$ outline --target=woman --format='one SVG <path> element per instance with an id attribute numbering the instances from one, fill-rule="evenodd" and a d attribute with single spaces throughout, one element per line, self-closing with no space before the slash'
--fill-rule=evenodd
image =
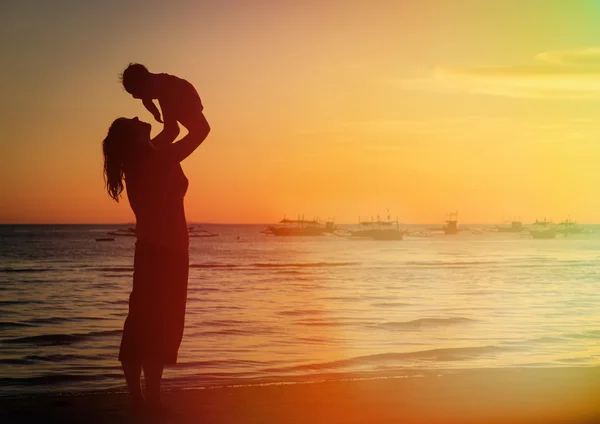
<path id="1" fill-rule="evenodd" d="M 131 207 L 136 217 L 136 240 L 134 263 L 133 288 L 129 300 L 129 313 L 125 321 L 119 356 L 132 399 L 133 409 L 137 412 L 150 411 L 159 412 L 163 410 L 160 398 L 160 387 L 164 364 L 176 364 L 178 350 L 183 334 L 186 301 L 189 259 L 188 249 L 189 241 L 183 201 L 189 183 L 179 163 L 187 157 L 205 140 L 211 128 L 202 114 L 202 124 L 197 131 L 190 133 L 176 143 L 172 143 L 150 138 L 151 125 L 137 119 L 119 118 L 113 122 L 103 143 L 105 184 L 109 194 L 117 203 L 125 186 Z M 143 368 L 145 379 L 145 395 L 142 390 L 140 381 Z"/>

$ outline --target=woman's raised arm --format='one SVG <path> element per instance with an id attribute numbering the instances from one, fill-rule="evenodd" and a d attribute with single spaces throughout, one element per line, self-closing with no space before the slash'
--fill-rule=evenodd
<path id="1" fill-rule="evenodd" d="M 210 131 L 210 127 L 204 115 L 201 113 L 196 125 L 194 127 L 187 135 L 180 140 L 172 144 L 167 145 L 157 149 L 162 154 L 180 162 L 189 156 L 207 137 Z"/>

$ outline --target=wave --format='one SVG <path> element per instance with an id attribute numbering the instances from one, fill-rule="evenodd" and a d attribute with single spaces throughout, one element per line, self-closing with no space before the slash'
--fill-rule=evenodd
<path id="1" fill-rule="evenodd" d="M 323 314 L 326 312 L 322 310 L 287 310 L 289 311 L 284 311 L 278 312 L 279 315 L 288 316 L 297 316 L 314 315 L 318 315 Z"/>
<path id="2" fill-rule="evenodd" d="M 120 335 L 123 330 L 108 330 L 106 331 L 100 331 L 76 334 L 54 334 L 31 336 L 9 339 L 2 340 L 1 343 L 6 344 L 30 344 L 38 346 L 55 346 L 68 345 L 100 337 L 107 337 Z"/>
<path id="3" fill-rule="evenodd" d="M 357 264 L 357 262 L 310 262 L 306 263 L 261 263 L 239 264 L 214 263 L 196 264 L 190 264 L 189 267 L 199 269 L 236 269 L 259 268 L 312 268 L 348 266 Z M 5 267 L 0 269 L 0 273 L 39 273 L 57 271 L 63 271 L 66 269 L 60 268 L 21 268 Z M 110 273 L 134 272 L 133 266 L 119 267 L 99 267 L 82 265 L 80 268 L 86 268 L 86 270 Z"/>
<path id="4" fill-rule="evenodd" d="M 210 330 L 197 332 L 190 334 L 190 337 L 194 337 L 215 336 L 254 336 L 268 334 L 274 334 L 278 332 L 270 328 L 254 328 L 225 328 L 217 330 Z"/>
<path id="5" fill-rule="evenodd" d="M 227 336 L 231 335 L 238 336 L 242 336 L 255 335 L 260 333 L 264 333 L 263 331 L 249 330 L 230 328 L 226 329 L 208 331 L 204 331 L 191 334 L 192 337 L 201 336 L 199 337 L 208 336 Z"/>
<path id="6" fill-rule="evenodd" d="M 38 304 L 42 302 L 30 300 L 8 300 L 6 301 L 0 301 L 0 306 L 20 305 Z"/>
<path id="7" fill-rule="evenodd" d="M 34 362 L 24 359 L 20 358 L 7 358 L 5 359 L 0 359 L 0 365 L 30 365 Z"/>
<path id="8" fill-rule="evenodd" d="M 50 362 L 54 363 L 58 362 L 73 361 L 81 360 L 84 361 L 91 361 L 104 360 L 107 358 L 99 355 L 88 355 L 66 354 L 52 354 L 50 355 L 29 355 L 22 358 L 25 360 L 39 362 Z"/>
<path id="9" fill-rule="evenodd" d="M 47 318 L 34 318 L 24 321 L 28 326 L 32 324 L 36 325 L 51 324 L 61 324 L 67 322 L 93 321 L 100 320 L 105 320 L 105 318 L 99 317 L 51 317 Z"/>
<path id="10" fill-rule="evenodd" d="M 395 330 L 410 330 L 424 328 L 429 328 L 456 325 L 475 322 L 477 320 L 461 317 L 455 317 L 453 318 L 424 318 L 403 322 L 386 322 L 375 325 L 376 327 L 381 328 Z"/>
<path id="11" fill-rule="evenodd" d="M 571 339 L 599 339 L 600 337 L 600 329 L 598 330 L 588 330 L 580 332 L 564 333 L 566 334 L 564 334 L 560 336 L 566 338 Z"/>
<path id="12" fill-rule="evenodd" d="M 34 325 L 21 322 L 0 322 L 0 329 L 20 328 L 27 327 L 31 327 Z"/>
<path id="13" fill-rule="evenodd" d="M 324 344 L 331 343 L 331 340 L 329 339 L 314 337 L 298 337 L 297 340 L 298 340 L 305 343 L 316 344 Z"/>
<path id="14" fill-rule="evenodd" d="M 20 268 L 6 267 L 4 268 L 0 268 L 0 273 L 39 273 L 44 272 L 55 271 L 58 269 L 52 268 Z"/>
<path id="15" fill-rule="evenodd" d="M 411 306 L 413 305 L 409 303 L 399 302 L 381 302 L 379 303 L 375 303 L 371 305 L 374 307 L 400 307 Z"/>
<path id="16" fill-rule="evenodd" d="M 109 272 L 133 272 L 135 268 L 131 267 L 91 267 L 87 269 L 89 269 L 94 271 Z"/>
<path id="17" fill-rule="evenodd" d="M 238 264 L 211 263 L 199 264 L 191 264 L 189 268 L 210 269 L 236 269 L 241 268 L 245 269 L 250 268 L 308 268 L 333 267 L 348 266 L 357 264 L 357 262 L 308 262 L 306 263 L 260 263 Z"/>
<path id="18" fill-rule="evenodd" d="M 263 369 L 264 372 L 305 372 L 327 370 L 335 370 L 347 368 L 357 367 L 389 365 L 400 365 L 406 361 L 419 361 L 438 362 L 459 361 L 469 359 L 476 356 L 499 353 L 507 351 L 509 349 L 491 345 L 487 346 L 456 348 L 443 348 L 400 353 L 386 353 L 362 356 L 330 362 L 307 364 L 287 367 Z"/>
<path id="19" fill-rule="evenodd" d="M 564 337 L 560 336 L 543 336 L 539 337 L 511 342 L 508 343 L 515 345 L 546 344 L 563 343 L 565 342 Z"/>
<path id="20" fill-rule="evenodd" d="M 212 320 L 210 321 L 205 321 L 200 324 L 200 326 L 206 326 L 204 325 L 211 326 L 246 326 L 250 323 L 248 321 L 234 320 Z"/>
<path id="21" fill-rule="evenodd" d="M 251 264 L 251 266 L 263 268 L 282 268 L 289 267 L 308 268 L 331 267 L 335 267 L 355 265 L 359 263 L 356 262 L 316 262 L 312 263 L 282 263 L 278 264 L 270 263 L 257 263 Z"/>
<path id="22" fill-rule="evenodd" d="M 306 318 L 302 320 L 295 321 L 295 325 L 300 325 L 312 327 L 328 327 L 363 326 L 361 327 L 373 325 L 373 321 L 349 321 L 348 318 L 340 317 L 334 317 L 330 320 L 324 320 L 316 318 Z"/>
<path id="23" fill-rule="evenodd" d="M 504 262 L 498 261 L 411 261 L 404 263 L 409 266 L 426 267 L 455 267 L 478 265 L 486 265 L 499 264 Z"/>
<path id="24" fill-rule="evenodd" d="M 323 297 L 316 299 L 319 300 L 325 300 L 332 301 L 330 300 L 337 301 L 353 301 L 358 300 L 362 298 L 361 296 L 325 296 L 327 297 Z"/>
<path id="25" fill-rule="evenodd" d="M 0 364 L 9 365 L 33 365 L 39 363 L 54 363 L 78 361 L 103 361 L 107 358 L 99 355 L 87 355 L 65 354 L 53 354 L 51 355 L 28 355 L 21 358 L 10 358 L 0 359 Z"/>
<path id="26" fill-rule="evenodd" d="M 226 269 L 233 268 L 238 268 L 242 265 L 236 264 L 227 264 L 211 263 L 208 263 L 204 264 L 190 264 L 189 267 L 192 268 L 197 268 L 201 269 L 206 268 L 210 269 L 215 268 L 217 269 L 222 268 Z"/>
<path id="27" fill-rule="evenodd" d="M 491 290 L 471 290 L 473 291 L 459 292 L 457 294 L 469 296 L 485 295 L 494 294 L 495 292 Z"/>
<path id="28" fill-rule="evenodd" d="M 122 374 L 118 374 L 91 374 L 87 375 L 73 374 L 55 374 L 32 377 L 8 378 L 0 378 L 0 386 L 27 386 L 54 385 L 63 383 L 82 382 L 86 382 L 108 380 L 119 380 L 123 378 Z"/>
<path id="29" fill-rule="evenodd" d="M 261 361 L 248 360 L 232 359 L 217 359 L 213 360 L 196 361 L 182 362 L 177 362 L 177 369 L 186 368 L 199 369 L 213 367 L 222 367 L 227 368 L 239 366 L 256 366 L 265 365 L 265 362 Z"/>
<path id="30" fill-rule="evenodd" d="M 322 327 L 333 327 L 338 326 L 341 324 L 340 323 L 332 321 L 299 321 L 295 324 L 307 326 Z"/>

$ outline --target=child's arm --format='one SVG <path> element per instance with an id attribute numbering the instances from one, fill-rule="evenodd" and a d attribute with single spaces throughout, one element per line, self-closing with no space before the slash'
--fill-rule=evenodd
<path id="1" fill-rule="evenodd" d="M 157 149 L 161 149 L 172 144 L 178 136 L 180 132 L 180 129 L 177 121 L 174 117 L 171 108 L 167 106 L 165 107 L 161 104 L 164 119 L 165 123 L 162 131 L 156 137 L 152 139 L 152 145 Z"/>
<path id="2" fill-rule="evenodd" d="M 161 120 L 161 115 L 158 109 L 151 98 L 145 98 L 147 99 L 142 99 L 142 103 L 146 108 L 154 117 L 158 122 L 163 123 L 162 118 Z"/>

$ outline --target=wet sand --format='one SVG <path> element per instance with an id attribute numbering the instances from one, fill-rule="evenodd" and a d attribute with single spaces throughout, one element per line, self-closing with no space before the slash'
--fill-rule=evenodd
<path id="1" fill-rule="evenodd" d="M 176 419 L 162 420 L 133 417 L 128 411 L 128 397 L 122 393 L 97 393 L 73 395 L 41 395 L 24 398 L 0 398 L 0 423 L 107 423 L 111 424 L 157 422 L 192 423 L 306 423 L 310 424 L 333 423 L 541 423 L 547 424 L 560 423 L 586 424 L 600 423 L 600 367 L 589 368 L 506 369 L 472 370 L 449 373 L 428 372 L 422 377 L 326 382 L 316 383 L 165 391 L 164 401 L 181 415 Z"/>

